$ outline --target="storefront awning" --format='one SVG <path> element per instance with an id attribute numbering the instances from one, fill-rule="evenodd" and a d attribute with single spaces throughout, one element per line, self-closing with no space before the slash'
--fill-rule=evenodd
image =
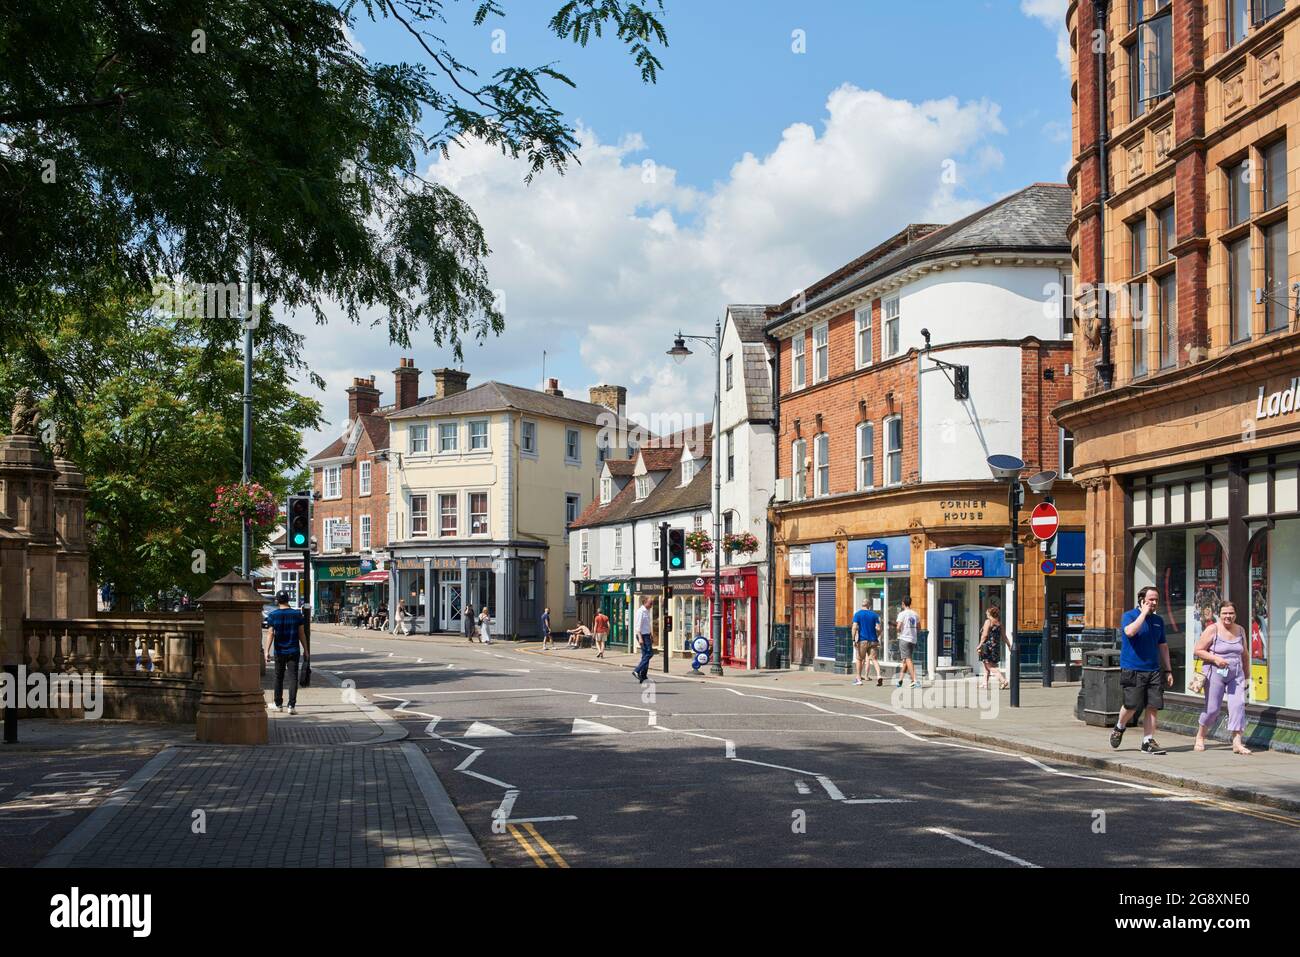
<path id="1" fill-rule="evenodd" d="M 347 584 L 351 585 L 360 584 L 373 584 L 386 583 L 389 579 L 389 575 L 388 571 L 379 570 L 369 572 L 348 580 Z"/>

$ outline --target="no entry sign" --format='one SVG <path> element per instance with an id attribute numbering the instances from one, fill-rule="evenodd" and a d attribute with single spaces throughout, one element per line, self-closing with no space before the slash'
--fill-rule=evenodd
<path id="1" fill-rule="evenodd" d="M 1033 535 L 1040 540 L 1049 540 L 1056 534 L 1059 528 L 1059 514 L 1054 504 L 1045 502 L 1037 505 L 1031 514 L 1030 524 Z"/>

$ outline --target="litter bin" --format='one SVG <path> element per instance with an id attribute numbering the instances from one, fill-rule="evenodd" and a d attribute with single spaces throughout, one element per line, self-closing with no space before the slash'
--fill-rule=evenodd
<path id="1" fill-rule="evenodd" d="M 1085 651 L 1082 673 L 1082 684 L 1075 715 L 1089 725 L 1101 727 L 1113 727 L 1118 720 L 1123 698 L 1120 683 L 1120 650 L 1111 648 L 1098 648 Z"/>
<path id="2" fill-rule="evenodd" d="M 775 670 L 782 668 L 782 650 L 780 645 L 774 644 L 769 647 L 767 659 L 767 665 L 768 669 Z"/>

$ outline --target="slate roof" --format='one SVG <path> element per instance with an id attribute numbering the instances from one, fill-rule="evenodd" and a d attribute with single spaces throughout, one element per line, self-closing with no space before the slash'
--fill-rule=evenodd
<path id="1" fill-rule="evenodd" d="M 768 310 L 773 307 L 766 305 L 744 304 L 732 304 L 727 307 L 727 311 L 736 327 L 738 335 L 742 342 L 749 343 L 762 343 L 765 336 L 765 329 L 768 319 Z"/>
<path id="2" fill-rule="evenodd" d="M 610 412 L 605 406 L 493 381 L 488 381 L 451 396 L 426 400 L 399 412 L 391 413 L 389 419 L 399 419 L 505 411 L 518 411 L 591 424 L 598 424 L 599 417 Z"/>
<path id="3" fill-rule="evenodd" d="M 572 530 L 621 524 L 636 519 L 684 511 L 712 507 L 712 474 L 710 468 L 701 468 L 684 487 L 679 482 L 680 470 L 674 470 L 667 473 L 644 500 L 638 502 L 635 498 L 635 482 L 630 482 L 604 507 L 598 501 L 592 502 L 568 528 Z"/>
<path id="4" fill-rule="evenodd" d="M 841 296 L 922 261 L 963 253 L 1066 253 L 1070 251 L 1067 229 L 1072 217 L 1070 188 L 1063 184 L 1036 183 L 1011 195 L 952 224 L 924 235 L 879 258 L 869 261 L 860 268 L 836 271 L 844 277 L 820 289 L 826 280 L 815 283 L 799 316 Z M 788 300 L 776 310 L 776 317 L 765 327 L 769 332 L 795 317 L 792 312 L 793 300 Z"/>

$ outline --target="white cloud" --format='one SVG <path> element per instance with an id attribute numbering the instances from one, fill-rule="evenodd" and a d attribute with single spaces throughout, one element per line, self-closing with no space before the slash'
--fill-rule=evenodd
<path id="1" fill-rule="evenodd" d="M 973 196 L 980 174 L 1001 167 L 1002 156 L 989 139 L 1004 132 L 997 104 L 949 99 L 912 103 L 846 84 L 831 92 L 819 124 L 791 123 L 767 153 L 747 153 L 708 191 L 680 184 L 670 156 L 657 154 L 639 135 L 604 144 L 594 130 L 579 128 L 580 160 L 564 177 L 546 173 L 525 187 L 518 164 L 479 144 L 432 163 L 427 174 L 449 185 L 475 209 L 494 252 L 488 262 L 493 286 L 504 291 L 506 331 L 501 338 L 465 348 L 471 385 L 491 378 L 531 385 L 540 381 L 541 350 L 548 349 L 548 374 L 561 373 L 566 394 L 586 399 L 587 385 L 605 381 L 629 386 L 629 407 L 650 412 L 709 412 L 715 371 L 707 348 L 679 367 L 664 355 L 676 331 L 708 333 L 728 302 L 776 302 L 848 261 L 911 222 L 949 222 L 984 204 Z M 374 373 L 389 402 L 397 352 L 387 344 L 385 328 L 361 329 L 336 318 L 328 327 L 299 328 L 309 336 L 308 358 L 331 385 L 324 398 L 329 418 L 339 424 L 346 414 L 342 392 L 354 375 Z M 446 349 L 435 356 L 416 339 L 414 356 L 423 373 L 422 392 L 433 388 L 427 370 L 450 361 Z M 338 433 L 333 426 L 306 441 L 312 454 Z"/>
<path id="2" fill-rule="evenodd" d="M 1070 71 L 1070 48 L 1066 17 L 1069 0 L 1021 0 L 1021 13 L 1040 21 L 1047 28 L 1055 31 L 1057 40 L 1056 53 L 1063 75 L 1068 76 Z"/>

